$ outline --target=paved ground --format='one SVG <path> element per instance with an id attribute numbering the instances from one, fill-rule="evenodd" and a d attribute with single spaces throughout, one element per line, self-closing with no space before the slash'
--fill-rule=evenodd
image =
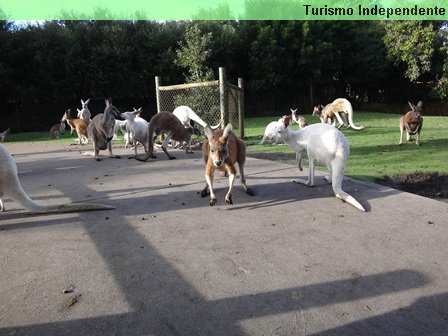
<path id="1" fill-rule="evenodd" d="M 6 197 L 7 212 L 0 215 L 0 335 L 239 335 L 446 335 L 448 331 L 448 222 L 448 204 L 372 184 L 346 179 L 344 189 L 356 197 L 369 211 L 363 213 L 333 197 L 331 189 L 321 178 L 318 186 L 311 188 L 289 182 L 299 172 L 295 167 L 266 160 L 248 159 L 246 168 L 248 184 L 257 192 L 253 197 L 245 195 L 237 180 L 233 207 L 223 204 L 227 182 L 224 178 L 217 181 L 218 206 L 212 208 L 198 193 L 203 187 L 203 165 L 198 153 L 187 155 L 180 151 L 173 151 L 178 159 L 170 162 L 159 152 L 159 160 L 143 163 L 125 158 L 120 160 L 105 158 L 101 163 L 81 154 L 76 146 L 34 143 L 25 145 L 5 144 L 17 161 L 23 186 L 33 199 L 46 204 L 73 201 L 94 201 L 116 206 L 116 210 L 108 211 L 36 216 L 27 215 Z M 115 152 L 124 154 L 129 152 L 120 145 Z M 71 285 L 74 292 L 63 294 Z"/>

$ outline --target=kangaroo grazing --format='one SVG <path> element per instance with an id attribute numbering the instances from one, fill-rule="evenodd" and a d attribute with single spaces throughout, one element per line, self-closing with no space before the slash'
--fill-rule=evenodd
<path id="1" fill-rule="evenodd" d="M 80 119 L 82 119 L 89 123 L 91 120 L 91 115 L 90 111 L 87 106 L 90 101 L 90 98 L 85 101 L 85 103 L 81 98 L 81 106 L 82 106 L 81 110 L 77 109 L 78 113 L 77 117 Z"/>
<path id="2" fill-rule="evenodd" d="M 135 159 L 142 161 L 146 161 L 150 158 L 157 158 L 153 153 L 154 147 L 154 138 L 163 133 L 167 134 L 161 145 L 164 152 L 170 160 L 175 159 L 175 157 L 170 155 L 167 150 L 168 143 L 171 139 L 180 142 L 186 142 L 186 153 L 189 154 L 193 153 L 190 147 L 191 137 L 194 132 L 194 128 L 190 126 L 187 129 L 176 116 L 169 112 L 159 112 L 152 117 L 148 125 L 148 132 L 149 136 L 148 138 L 147 153 L 143 156 L 135 156 Z"/>
<path id="3" fill-rule="evenodd" d="M 109 156 L 112 158 L 120 158 L 120 156 L 112 154 L 112 145 L 111 141 L 114 134 L 115 116 L 118 116 L 120 112 L 112 103 L 112 99 L 106 99 L 105 102 L 106 106 L 104 112 L 96 115 L 91 121 L 88 125 L 87 130 L 88 135 L 93 144 L 94 152 L 94 157 L 96 161 L 100 161 L 99 155 L 99 151 L 108 148 L 109 152 Z"/>
<path id="4" fill-rule="evenodd" d="M 2 199 L 5 195 L 10 197 L 21 205 L 26 209 L 32 212 L 39 213 L 61 213 L 96 210 L 108 210 L 115 209 L 115 207 L 101 204 L 78 203 L 53 205 L 41 205 L 33 201 L 25 192 L 22 187 L 18 177 L 17 165 L 16 164 L 12 157 L 3 145 L 0 145 L 0 211 L 3 212 L 6 210 Z"/>
<path id="5" fill-rule="evenodd" d="M 6 137 L 9 133 L 10 132 L 10 128 L 9 128 L 4 131 L 0 133 L 0 142 L 4 142 L 4 141 Z"/>
<path id="6" fill-rule="evenodd" d="M 342 185 L 344 170 L 349 154 L 349 144 L 343 133 L 334 127 L 325 123 L 314 124 L 298 131 L 291 131 L 288 127 L 292 118 L 288 116 L 282 125 L 279 125 L 276 131 L 278 135 L 274 138 L 283 140 L 288 146 L 298 154 L 306 151 L 309 161 L 309 167 L 308 180 L 294 179 L 293 182 L 300 183 L 310 186 L 314 186 L 314 177 L 315 161 L 323 162 L 327 167 L 330 174 L 324 178 L 332 185 L 335 196 L 350 204 L 360 210 L 365 211 L 364 207 L 352 196 L 342 190 Z"/>
<path id="7" fill-rule="evenodd" d="M 233 204 L 232 195 L 233 185 L 236 173 L 235 163 L 238 163 L 241 183 L 248 195 L 254 195 L 253 191 L 247 187 L 244 172 L 244 166 L 246 158 L 246 147 L 244 141 L 236 137 L 232 131 L 232 126 L 230 123 L 222 130 L 213 131 L 211 127 L 206 125 L 205 130 L 205 134 L 208 140 L 203 143 L 202 150 L 202 155 L 206 165 L 205 174 L 206 186 L 201 192 L 201 196 L 205 197 L 210 190 L 210 206 L 217 205 L 217 200 L 213 188 L 213 181 L 215 169 L 227 173 L 229 177 L 229 188 L 225 198 L 226 204 Z"/>
<path id="8" fill-rule="evenodd" d="M 407 141 L 411 141 L 412 135 L 416 135 L 416 145 L 420 145 L 420 133 L 422 128 L 423 122 L 423 117 L 421 116 L 423 103 L 422 101 L 419 101 L 417 105 L 413 105 L 412 103 L 408 102 L 408 103 L 412 111 L 407 112 L 405 115 L 400 117 L 400 140 L 399 145 L 402 145 L 403 139 L 403 134 L 406 130 Z"/>
<path id="9" fill-rule="evenodd" d="M 53 139 L 59 139 L 62 133 L 63 134 L 65 130 L 65 123 L 66 122 L 62 121 L 58 124 L 53 125 L 50 129 L 50 138 Z"/>
<path id="10" fill-rule="evenodd" d="M 144 149 L 146 153 L 148 152 L 149 136 L 149 131 L 148 122 L 144 119 L 139 116 L 143 108 L 136 110 L 134 107 L 134 111 L 121 113 L 120 116 L 126 120 L 128 129 L 129 129 L 130 135 L 134 142 L 134 157 L 137 156 L 137 142 L 143 145 Z M 132 156 L 128 158 L 133 158 Z"/>
<path id="11" fill-rule="evenodd" d="M 334 127 L 336 124 L 336 118 L 340 124 L 338 128 L 340 128 L 346 123 L 348 123 L 348 128 L 350 127 L 356 130 L 360 130 L 364 128 L 363 126 L 356 126 L 353 121 L 353 109 L 351 103 L 347 99 L 343 98 L 337 98 L 331 103 L 325 106 L 321 105 L 314 107 L 313 114 L 314 115 L 319 117 L 322 123 L 331 123 Z M 340 113 L 342 113 L 342 119 L 340 114 Z"/>
<path id="12" fill-rule="evenodd" d="M 87 128 L 88 124 L 85 120 L 81 119 L 75 119 L 71 117 L 70 113 L 70 109 L 69 109 L 67 110 L 66 110 L 61 120 L 61 124 L 62 123 L 66 122 L 69 126 L 71 130 L 71 132 L 76 131 L 78 138 L 78 145 L 84 145 L 88 143 L 87 132 Z"/>
<path id="13" fill-rule="evenodd" d="M 193 111 L 190 107 L 186 106 L 178 106 L 173 110 L 173 114 L 181 121 L 184 126 L 185 127 L 189 127 L 191 126 L 190 122 L 192 121 L 196 122 L 205 128 L 207 124 L 206 122 L 197 115 L 195 111 Z M 214 126 L 209 126 L 213 129 L 217 129 L 220 125 L 220 122 L 218 125 Z"/>

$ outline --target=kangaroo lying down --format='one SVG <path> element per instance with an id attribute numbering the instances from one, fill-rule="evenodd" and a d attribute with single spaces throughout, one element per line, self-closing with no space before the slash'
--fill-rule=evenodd
<path id="1" fill-rule="evenodd" d="M 349 144 L 343 133 L 336 128 L 328 124 L 324 123 L 314 124 L 298 131 L 293 131 L 288 128 L 291 121 L 291 116 L 285 117 L 284 124 L 277 126 L 275 138 L 277 141 L 282 140 L 300 156 L 299 161 L 304 151 L 306 151 L 309 161 L 309 169 L 308 180 L 304 181 L 299 179 L 294 179 L 293 182 L 300 183 L 310 186 L 314 186 L 314 177 L 315 161 L 323 162 L 327 167 L 329 171 L 329 175 L 325 177 L 328 182 L 331 183 L 335 196 L 345 201 L 360 210 L 365 211 L 364 207 L 353 197 L 342 190 L 342 184 L 345 165 L 349 155 Z"/>
<path id="2" fill-rule="evenodd" d="M 23 207 L 31 212 L 40 213 L 61 213 L 96 210 L 109 210 L 114 209 L 116 207 L 99 204 L 78 203 L 54 205 L 41 205 L 35 202 L 26 194 L 21 185 L 18 176 L 17 167 L 15 162 L 12 157 L 3 145 L 0 145 L 0 211 L 3 212 L 6 210 L 2 199 L 6 194 L 8 196 L 23 206 Z"/>

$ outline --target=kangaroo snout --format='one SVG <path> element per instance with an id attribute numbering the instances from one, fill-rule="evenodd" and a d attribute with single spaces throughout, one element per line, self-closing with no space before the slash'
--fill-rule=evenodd
<path id="1" fill-rule="evenodd" d="M 213 162 L 216 167 L 220 167 L 222 165 L 222 161 L 220 160 L 214 160 Z"/>

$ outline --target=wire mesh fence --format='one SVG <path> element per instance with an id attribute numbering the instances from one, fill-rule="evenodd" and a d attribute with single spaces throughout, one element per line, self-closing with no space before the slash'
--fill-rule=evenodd
<path id="1" fill-rule="evenodd" d="M 157 106 L 158 112 L 164 111 L 171 112 L 178 106 L 186 105 L 193 109 L 204 121 L 210 125 L 216 125 L 220 123 L 223 128 L 227 122 L 231 122 L 234 129 L 239 130 L 240 136 L 244 137 L 244 125 L 243 121 L 244 115 L 244 91 L 242 87 L 242 79 L 240 79 L 240 86 L 232 85 L 226 81 L 221 67 L 220 72 L 220 80 L 216 81 L 203 82 L 164 86 L 160 85 L 160 77 L 156 77 L 156 86 Z"/>

